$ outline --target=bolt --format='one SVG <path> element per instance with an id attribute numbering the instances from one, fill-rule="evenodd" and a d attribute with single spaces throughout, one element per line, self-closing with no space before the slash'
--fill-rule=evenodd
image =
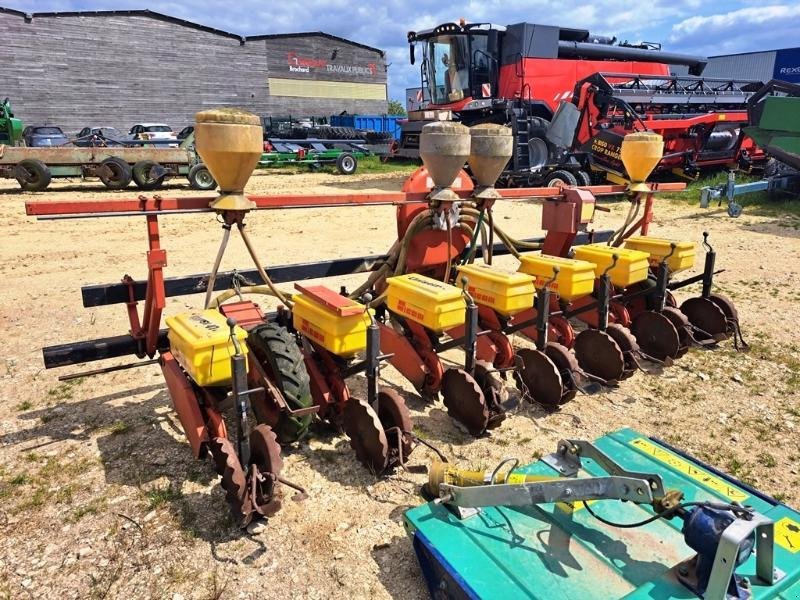
<path id="1" fill-rule="evenodd" d="M 685 576 L 687 576 L 689 571 L 688 567 L 684 565 L 680 565 L 678 569 L 680 575 Z"/>
<path id="2" fill-rule="evenodd" d="M 571 497 L 573 495 L 573 491 L 569 488 L 566 488 L 564 491 L 564 495 L 567 497 Z"/>

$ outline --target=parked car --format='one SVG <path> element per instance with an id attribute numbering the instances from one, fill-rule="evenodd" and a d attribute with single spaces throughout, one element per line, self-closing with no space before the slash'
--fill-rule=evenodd
<path id="1" fill-rule="evenodd" d="M 194 126 L 187 126 L 182 129 L 177 135 L 177 139 L 182 141 L 194 132 Z"/>
<path id="2" fill-rule="evenodd" d="M 33 147 L 41 147 L 60 146 L 68 143 L 69 141 L 67 137 L 63 132 L 61 128 L 53 126 L 32 126 L 26 127 L 23 131 L 23 139 L 26 146 Z"/>
<path id="3" fill-rule="evenodd" d="M 85 127 L 79 131 L 76 138 L 73 143 L 77 146 L 83 147 L 98 146 L 122 146 L 125 135 L 114 127 L 101 127 Z"/>
<path id="4" fill-rule="evenodd" d="M 129 138 L 135 140 L 178 140 L 175 133 L 167 124 L 153 123 L 140 123 L 133 126 L 129 133 Z"/>

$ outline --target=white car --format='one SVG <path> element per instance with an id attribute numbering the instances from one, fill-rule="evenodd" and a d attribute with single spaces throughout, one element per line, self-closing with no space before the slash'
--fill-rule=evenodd
<path id="1" fill-rule="evenodd" d="M 141 123 L 135 125 L 130 129 L 129 134 L 130 139 L 137 140 L 175 140 L 176 144 L 164 144 L 170 146 L 177 145 L 177 135 L 168 125 L 159 123 Z"/>

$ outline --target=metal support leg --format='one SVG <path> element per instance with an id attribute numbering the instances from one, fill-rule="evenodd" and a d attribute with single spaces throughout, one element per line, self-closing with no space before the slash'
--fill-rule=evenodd
<path id="1" fill-rule="evenodd" d="M 246 356 L 238 353 L 231 358 L 232 372 L 233 372 L 232 385 L 232 392 L 236 404 L 237 416 L 237 449 L 239 458 L 243 467 L 249 465 L 250 454 L 249 435 L 250 428 L 248 421 L 249 393 L 247 378 Z"/>
<path id="2" fill-rule="evenodd" d="M 466 356 L 465 361 L 465 370 L 472 375 L 474 371 L 476 356 L 477 344 L 478 322 L 479 311 L 477 305 L 469 298 L 466 311 L 466 328 L 464 342 L 464 348 Z"/>
<path id="3" fill-rule="evenodd" d="M 366 367 L 365 371 L 367 382 L 367 402 L 377 412 L 378 408 L 377 404 L 378 396 L 378 382 L 381 358 L 380 353 L 380 332 L 378 324 L 373 321 L 369 326 L 367 330 L 366 357 Z"/>
<path id="4" fill-rule="evenodd" d="M 710 295 L 713 282 L 714 269 L 715 263 L 716 253 L 708 242 L 708 232 L 703 232 L 703 245 L 706 249 L 705 262 L 702 283 L 702 291 L 701 296 L 706 299 Z"/>
<path id="5" fill-rule="evenodd" d="M 600 283 L 598 293 L 598 330 L 603 332 L 606 331 L 608 324 L 610 297 L 610 276 L 605 272 L 600 278 Z"/>
<path id="6" fill-rule="evenodd" d="M 545 285 L 537 292 L 536 307 L 537 314 L 536 321 L 537 338 L 536 343 L 537 349 L 544 352 L 548 341 L 548 327 L 550 303 L 550 293 L 549 286 Z"/>

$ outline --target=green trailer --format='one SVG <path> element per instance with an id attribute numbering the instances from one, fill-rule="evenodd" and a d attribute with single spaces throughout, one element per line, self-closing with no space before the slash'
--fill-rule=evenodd
<path id="1" fill-rule="evenodd" d="M 313 169 L 318 169 L 324 165 L 334 165 L 339 173 L 349 175 L 357 172 L 358 160 L 370 154 L 363 140 L 331 140 L 311 138 L 307 139 L 294 139 L 270 138 L 264 143 L 267 150 L 262 155 L 257 168 L 266 168 L 278 166 L 303 165 Z"/>

